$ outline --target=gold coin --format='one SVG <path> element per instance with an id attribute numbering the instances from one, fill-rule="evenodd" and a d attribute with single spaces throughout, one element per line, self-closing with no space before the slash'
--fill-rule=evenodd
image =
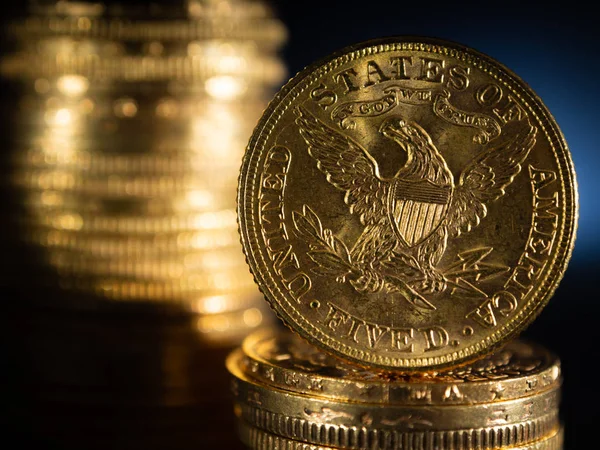
<path id="1" fill-rule="evenodd" d="M 226 286 L 222 283 L 217 287 L 208 283 L 205 288 L 189 289 L 182 289 L 177 286 L 169 286 L 159 280 L 151 282 L 119 282 L 111 279 L 112 283 L 99 280 L 88 280 L 75 279 L 75 276 L 63 277 L 58 276 L 46 277 L 37 275 L 34 290 L 38 295 L 33 297 L 30 289 L 18 288 L 25 294 L 30 295 L 28 301 L 32 306 L 73 311 L 113 311 L 121 308 L 126 311 L 139 311 L 144 314 L 156 311 L 161 314 L 172 312 L 176 314 L 189 313 L 198 314 L 198 325 L 206 335 L 210 334 L 210 330 L 216 331 L 222 328 L 230 334 L 235 334 L 236 346 L 251 332 L 270 322 L 271 311 L 262 309 L 262 297 L 254 285 L 249 283 Z M 257 322 L 255 308 L 260 310 L 261 319 L 266 320 L 249 327 L 241 327 L 230 325 L 246 320 L 251 324 Z M 220 315 L 236 313 L 236 317 L 224 317 Z M 221 318 L 206 319 L 210 316 Z"/>
<path id="2" fill-rule="evenodd" d="M 578 205 L 574 172 L 568 148 L 555 121 L 536 94 L 514 74 L 489 57 L 461 45 L 438 40 L 396 37 L 362 43 L 334 54 L 296 75 L 282 90 L 266 110 L 251 139 L 243 160 L 238 195 L 238 213 L 244 250 L 259 286 L 279 316 L 294 330 L 315 345 L 356 363 L 392 370 L 423 370 L 457 365 L 480 358 L 520 332 L 536 317 L 553 293 L 566 268 L 573 247 Z"/>
<path id="3" fill-rule="evenodd" d="M 130 265 L 139 265 L 142 273 L 146 270 L 151 271 L 155 269 L 179 266 L 183 272 L 221 270 L 239 270 L 248 273 L 241 250 L 238 246 L 233 248 L 223 249 L 216 249 L 212 251 L 204 251 L 184 250 L 177 252 L 153 252 L 149 251 L 144 254 L 140 252 L 137 258 L 130 254 L 104 256 L 79 250 L 73 250 L 58 248 L 54 248 L 44 252 L 40 252 L 40 260 L 49 261 L 61 267 L 80 268 L 94 272 L 96 265 L 100 273 L 120 268 L 125 271 L 134 270 Z"/>
<path id="4" fill-rule="evenodd" d="M 242 313 L 242 319 L 252 330 L 271 322 L 264 315 L 270 316 L 271 312 L 263 309 L 263 300 L 257 289 L 253 287 L 245 291 L 240 291 L 233 294 L 226 294 L 207 296 L 202 296 L 188 300 L 192 311 L 199 314 L 211 315 L 243 310 Z M 253 309 L 258 307 L 258 312 Z"/>
<path id="5" fill-rule="evenodd" d="M 270 310 L 267 310 L 256 304 L 255 307 L 245 309 L 241 311 L 202 315 L 198 318 L 196 326 L 205 341 L 212 342 L 216 344 L 222 345 L 227 342 L 233 345 L 238 343 L 246 336 L 250 333 L 262 327 L 271 325 L 275 319 Z"/>
<path id="6" fill-rule="evenodd" d="M 220 314 L 237 314 L 235 321 L 245 320 L 251 325 L 252 330 L 246 327 L 244 336 L 240 336 L 240 340 L 252 331 L 261 323 L 265 325 L 271 320 L 255 324 L 258 313 L 253 310 L 258 307 L 261 316 L 271 314 L 271 311 L 263 311 L 263 298 L 253 284 L 236 289 L 200 290 L 184 294 L 172 291 L 167 295 L 160 295 L 160 291 L 146 292 L 146 297 L 141 294 L 136 297 L 129 296 L 125 297 L 98 295 L 99 298 L 89 299 L 79 294 L 90 294 L 90 289 L 86 290 L 81 288 L 67 296 L 64 287 L 60 290 L 61 295 L 58 300 L 56 295 L 48 299 L 36 299 L 35 304 L 56 307 L 66 307 L 70 309 L 80 309 L 90 305 L 95 309 L 106 307 L 115 308 L 117 303 L 129 307 L 137 305 L 146 312 L 157 308 L 161 313 L 172 310 L 178 313 L 190 313 L 201 315 L 202 320 L 198 319 L 197 325 L 202 324 L 201 328 L 205 331 L 212 329 L 218 329 L 225 320 Z M 234 322 L 233 318 L 227 318 L 227 324 Z M 241 327 L 232 327 L 236 330 Z M 72 287 L 72 283 L 66 287 Z M 104 304 L 101 300 L 107 300 Z M 212 319 L 206 319 L 209 315 Z M 220 318 L 215 318 L 218 314 Z"/>
<path id="7" fill-rule="evenodd" d="M 27 9 L 37 16 L 31 18 L 32 25 L 39 25 L 40 17 L 49 16 L 49 27 L 43 28 L 37 32 L 61 32 L 59 24 L 64 22 L 71 23 L 71 28 L 83 33 L 90 32 L 90 22 L 73 20 L 82 17 L 93 19 L 107 14 L 109 18 L 130 18 L 149 20 L 150 16 L 155 19 L 150 23 L 161 23 L 166 19 L 177 18 L 204 19 L 227 18 L 233 16 L 240 18 L 260 18 L 273 16 L 272 9 L 262 1 L 230 0 L 220 0 L 216 2 L 212 0 L 189 0 L 181 1 L 177 0 L 164 4 L 135 4 L 131 5 L 127 3 L 113 4 L 74 2 L 63 3 L 51 1 L 33 2 Z M 136 20 L 128 19 L 121 26 L 113 25 L 113 29 L 107 29 L 102 31 L 117 32 L 126 25 L 137 22 Z M 32 33 L 36 33 L 37 28 L 26 30 Z M 160 14 L 161 22 L 156 22 L 156 18 Z M 176 38 L 182 38 L 179 34 Z"/>
<path id="8" fill-rule="evenodd" d="M 149 301 L 186 303 L 190 297 L 211 296 L 246 291 L 254 286 L 252 278 L 247 272 L 239 272 L 235 274 L 228 272 L 214 272 L 201 274 L 189 274 L 176 280 L 144 280 L 131 277 L 107 276 L 102 277 L 84 276 L 76 276 L 72 274 L 58 279 L 53 278 L 49 281 L 54 285 L 58 282 L 61 288 L 86 293 L 93 293 L 102 297 L 118 301 Z"/>
<path id="9" fill-rule="evenodd" d="M 242 78 L 226 78 L 207 80 L 203 87 L 187 84 L 156 86 L 152 92 L 127 84 L 121 86 L 115 81 L 106 86 L 96 84 L 91 97 L 86 95 L 90 86 L 89 80 L 81 75 L 66 75 L 53 79 L 40 78 L 33 83 L 34 94 L 30 91 L 18 104 L 12 121 L 17 128 L 23 127 L 22 132 L 15 134 L 15 143 L 45 152 L 49 160 L 69 161 L 77 158 L 77 152 L 65 152 L 65 144 L 78 141 L 82 150 L 100 152 L 80 161 L 85 164 L 89 158 L 108 158 L 112 155 L 136 158 L 152 150 L 157 156 L 200 151 L 206 145 L 218 141 L 225 145 L 229 143 L 232 137 L 248 137 L 267 102 L 265 90 L 251 89 L 241 93 L 236 87 L 236 82 L 247 82 Z M 130 135 L 121 131 L 134 131 L 142 123 L 147 126 L 141 136 L 137 130 L 135 141 L 131 141 Z M 217 95 L 222 88 L 222 93 L 233 95 L 239 100 L 225 102 Z M 214 139 L 215 127 L 220 129 L 219 139 Z M 212 135 L 213 142 L 198 138 Z M 68 94 L 76 90 L 79 96 L 74 98 Z M 103 135 L 104 141 L 89 138 Z M 57 130 L 56 134 L 47 134 L 49 129 Z M 123 149 L 124 155 L 119 155 L 118 149 Z M 117 124 L 119 133 L 115 133 Z"/>
<path id="10" fill-rule="evenodd" d="M 533 396 L 492 403 L 435 406 L 429 405 L 422 406 L 395 404 L 361 403 L 349 399 L 345 401 L 294 393 L 253 381 L 239 370 L 239 363 L 242 353 L 239 349 L 227 358 L 227 368 L 233 376 L 232 388 L 237 416 L 250 425 L 278 435 L 314 444 L 348 448 L 393 448 L 405 442 L 421 442 L 424 448 L 433 448 L 433 444 L 467 436 L 486 436 L 476 442 L 471 441 L 472 448 L 495 448 L 498 442 L 504 442 L 505 446 L 516 445 L 542 438 L 558 426 L 558 411 L 560 391 L 557 387 L 547 389 Z"/>
<path id="11" fill-rule="evenodd" d="M 534 395 L 541 391 L 561 385 L 560 363 L 557 357 L 542 347 L 526 342 L 512 341 L 504 348 L 478 361 L 451 371 L 427 372 L 413 376 L 405 376 L 365 369 L 348 364 L 318 349 L 291 332 L 272 329 L 265 329 L 248 336 L 243 343 L 243 358 L 239 361 L 244 374 L 260 383 L 299 393 L 343 400 L 351 399 L 358 402 L 411 405 L 430 405 L 475 404 L 509 400 Z"/>
<path id="12" fill-rule="evenodd" d="M 78 230 L 54 230 L 30 224 L 20 230 L 20 238 L 32 245 L 38 245 L 50 249 L 61 249 L 70 250 L 100 257 L 142 257 L 150 255 L 159 255 L 178 254 L 182 252 L 203 251 L 211 252 L 228 251 L 240 251 L 239 236 L 236 230 L 221 229 L 153 234 L 131 235 L 103 235 L 95 233 L 84 233 Z"/>
<path id="13" fill-rule="evenodd" d="M 125 175 L 186 175 L 194 172 L 200 177 L 207 175 L 212 171 L 231 171 L 236 173 L 239 168 L 239 163 L 236 156 L 241 156 L 243 145 L 225 145 L 221 147 L 221 154 L 215 156 L 214 151 L 201 152 L 201 149 L 162 154 L 158 151 L 139 154 L 129 154 L 123 153 L 113 154 L 90 150 L 86 142 L 74 142 L 70 144 L 77 149 L 68 155 L 61 154 L 58 148 L 51 147 L 46 149 L 35 147 L 23 152 L 15 153 L 15 162 L 19 170 L 53 170 L 77 173 L 83 173 L 95 176 Z M 245 133 L 242 138 L 248 138 Z M 242 141 L 241 135 L 237 140 Z"/>
<path id="14" fill-rule="evenodd" d="M 111 152 L 93 147 L 91 143 L 79 138 L 61 142 L 41 145 L 25 143 L 12 149 L 15 169 L 21 172 L 30 171 L 41 174 L 50 172 L 80 174 L 96 177 L 122 176 L 144 176 L 148 177 L 165 176 L 188 176 L 195 173 L 200 179 L 209 178 L 216 170 L 227 175 L 238 172 L 240 159 L 246 142 L 251 130 L 244 130 L 240 135 L 200 136 L 196 139 L 206 139 L 201 147 L 194 143 L 191 138 L 177 146 L 162 148 L 162 142 L 157 138 L 152 145 L 141 145 L 128 154 L 126 150 L 127 143 L 117 141 L 111 142 L 110 135 L 101 137 L 105 145 L 114 145 L 115 150 Z M 229 125 L 234 126 L 241 125 L 233 120 Z M 60 145 L 64 145 L 60 154 Z"/>
<path id="15" fill-rule="evenodd" d="M 57 212 L 77 214 L 122 214 L 126 215 L 137 214 L 145 217 L 173 215 L 184 216 L 191 213 L 208 212 L 230 208 L 235 209 L 235 195 L 229 190 L 220 191 L 207 189 L 199 189 L 181 195 L 165 197 L 151 198 L 144 197 L 138 198 L 99 197 L 94 195 L 80 195 L 70 192 L 42 191 L 22 192 L 21 197 L 12 201 L 27 210 L 42 214 L 46 212 Z"/>
<path id="16" fill-rule="evenodd" d="M 90 258 L 63 252 L 49 252 L 44 259 L 46 263 L 57 270 L 62 275 L 105 277 L 115 276 L 148 281 L 171 281 L 191 276 L 198 277 L 208 277 L 229 276 L 236 279 L 240 274 L 247 278 L 249 277 L 247 269 L 242 256 L 229 261 L 225 260 L 219 261 L 214 257 L 212 261 L 209 255 L 187 256 L 170 260 L 166 258 L 155 260 L 145 258 L 141 260 L 106 258 L 106 259 Z"/>
<path id="17" fill-rule="evenodd" d="M 219 190 L 230 189 L 234 191 L 235 174 L 228 172 L 224 173 L 214 172 L 199 179 L 198 174 L 190 173 L 178 176 L 170 175 L 155 175 L 148 176 L 140 175 L 87 177 L 84 173 L 60 170 L 29 169 L 14 173 L 10 177 L 10 181 L 13 186 L 29 191 L 43 190 L 53 190 L 61 192 L 71 192 L 88 195 L 127 197 L 153 197 L 158 196 L 181 195 L 191 191 L 205 189 L 210 185 Z"/>
<path id="18" fill-rule="evenodd" d="M 199 213 L 143 217 L 139 215 L 102 215 L 91 213 L 86 214 L 74 211 L 52 210 L 42 210 L 35 211 L 28 217 L 20 217 L 16 215 L 15 220 L 24 224 L 28 224 L 43 228 L 62 230 L 79 231 L 85 233 L 112 234 L 128 234 L 137 235 L 146 234 L 177 233 L 193 231 L 225 231 L 235 229 L 236 220 L 235 209 L 226 209 Z"/>
<path id="19" fill-rule="evenodd" d="M 0 66 L 0 72 L 3 76 L 35 79 L 39 77 L 50 78 L 76 74 L 84 76 L 91 81 L 101 80 L 122 80 L 130 82 L 148 82 L 168 80 L 190 83 L 207 80 L 216 77 L 238 77 L 265 86 L 273 86 L 282 82 L 287 72 L 284 63 L 275 55 L 264 55 L 246 60 L 240 57 L 240 64 L 223 70 L 222 59 L 208 60 L 202 57 L 176 55 L 161 57 L 155 57 L 144 55 L 124 55 L 112 57 L 95 54 L 76 54 L 52 52 L 48 54 L 18 53 L 4 57 Z"/>
<path id="20" fill-rule="evenodd" d="M 293 439 L 286 438 L 248 425 L 242 421 L 238 421 L 237 430 L 241 441 L 252 450 L 335 450 L 335 447 L 310 444 Z M 510 447 L 510 450 L 562 450 L 563 444 L 564 428 L 557 429 L 549 436 L 531 443 L 520 445 L 517 447 Z M 445 447 L 432 447 L 441 449 L 448 448 L 460 448 L 462 449 L 470 447 L 464 447 L 461 440 L 462 436 L 457 433 L 457 437 L 452 436 L 451 432 L 447 432 L 450 440 L 439 442 L 444 442 Z M 404 449 L 420 449 L 426 447 L 418 445 L 409 446 L 396 447 Z M 449 447 L 455 443 L 457 446 Z"/>
<path id="21" fill-rule="evenodd" d="M 115 18 L 110 20 L 92 17 L 81 18 L 77 16 L 60 17 L 53 14 L 46 17 L 30 17 L 23 21 L 16 21 L 9 24 L 8 29 L 15 36 L 23 40 L 29 41 L 35 38 L 39 39 L 44 37 L 59 36 L 100 40 L 108 39 L 118 41 L 176 41 L 232 40 L 234 44 L 238 41 L 257 41 L 265 49 L 280 47 L 287 38 L 286 29 L 280 21 L 268 16 L 262 17 L 244 17 L 243 11 L 239 11 L 243 14 L 223 14 L 219 17 L 195 18 L 191 20 L 164 21 L 136 20 Z M 86 26 L 81 26 L 83 18 Z"/>

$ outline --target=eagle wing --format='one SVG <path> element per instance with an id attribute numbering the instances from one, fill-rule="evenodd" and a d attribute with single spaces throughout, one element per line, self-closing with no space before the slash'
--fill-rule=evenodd
<path id="1" fill-rule="evenodd" d="M 372 225 L 379 222 L 383 219 L 387 220 L 387 197 L 389 189 L 389 184 L 379 178 L 376 173 L 376 163 L 361 146 L 348 137 L 326 125 L 304 108 L 298 107 L 296 111 L 297 116 L 296 123 L 299 127 L 301 135 L 309 146 L 308 152 L 317 162 L 318 169 L 326 175 L 326 179 L 335 187 L 345 192 L 344 202 L 350 207 L 350 212 L 358 214 L 363 225 Z"/>
<path id="2" fill-rule="evenodd" d="M 454 191 L 447 219 L 449 235 L 455 237 L 472 229 L 487 215 L 487 203 L 495 200 L 504 195 L 506 187 L 512 182 L 521 169 L 522 164 L 535 144 L 536 128 L 525 122 L 525 127 L 513 137 L 501 144 L 494 146 L 489 146 L 469 164 L 460 176 L 460 180 Z"/>

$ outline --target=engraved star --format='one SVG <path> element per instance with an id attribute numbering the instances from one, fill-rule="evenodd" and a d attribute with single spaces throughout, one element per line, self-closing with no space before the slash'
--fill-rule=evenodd
<path id="1" fill-rule="evenodd" d="M 493 395 L 492 400 L 499 400 L 503 398 L 503 396 L 505 389 L 501 384 L 498 384 L 490 391 Z"/>

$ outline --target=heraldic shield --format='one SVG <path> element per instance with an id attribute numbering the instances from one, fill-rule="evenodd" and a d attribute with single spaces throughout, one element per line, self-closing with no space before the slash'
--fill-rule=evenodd
<path id="1" fill-rule="evenodd" d="M 389 205 L 388 209 L 393 228 L 397 236 L 409 247 L 419 244 L 429 237 L 443 221 L 448 211 L 452 190 L 452 185 L 437 185 L 428 180 L 418 180 L 412 181 L 397 179 L 390 190 L 389 195 Z"/>

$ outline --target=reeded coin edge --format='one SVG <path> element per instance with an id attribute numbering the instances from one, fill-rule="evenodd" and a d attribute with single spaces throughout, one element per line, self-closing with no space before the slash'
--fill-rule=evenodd
<path id="1" fill-rule="evenodd" d="M 5 57 L 0 64 L 0 74 L 8 78 L 15 77 L 33 78 L 40 77 L 55 77 L 74 74 L 83 75 L 95 81 L 107 79 L 129 81 L 159 81 L 164 80 L 192 82 L 223 74 L 217 64 L 210 64 L 200 58 L 196 58 L 184 56 L 172 56 L 164 58 L 144 56 L 124 55 L 120 57 L 107 57 L 99 59 L 84 56 L 72 55 L 62 59 L 53 58 L 45 55 L 33 55 L 16 53 Z M 226 73 L 239 76 L 244 75 L 249 82 L 264 85 L 276 85 L 284 79 L 286 71 L 284 64 L 276 57 L 265 57 L 249 65 L 251 69 L 241 72 L 230 71 Z M 147 62 L 152 60 L 153 64 Z"/>
<path id="2" fill-rule="evenodd" d="M 339 426 L 324 422 L 319 422 L 288 416 L 254 406 L 245 405 L 241 408 L 246 410 L 246 414 L 241 413 L 240 419 L 261 430 L 290 439 L 298 440 L 311 444 L 357 449 L 368 448 L 392 450 L 423 450 L 451 443 L 462 444 L 461 450 L 491 450 L 500 447 L 512 447 L 537 441 L 552 433 L 559 425 L 558 412 L 522 422 L 483 428 L 459 429 L 454 430 L 408 431 L 373 429 L 368 426 L 358 427 Z"/>
<path id="3" fill-rule="evenodd" d="M 399 36 L 368 41 L 345 48 L 303 69 L 286 84 L 268 105 L 252 135 L 242 161 L 238 190 L 238 221 L 241 240 L 249 267 L 260 289 L 279 318 L 290 328 L 312 344 L 338 356 L 363 366 L 375 366 L 382 369 L 414 371 L 457 366 L 489 354 L 527 327 L 541 312 L 552 296 L 564 274 L 572 253 L 577 229 L 578 205 L 577 185 L 572 159 L 563 135 L 552 115 L 534 91 L 512 71 L 489 56 L 460 44 L 439 39 L 408 36 Z M 250 172 L 250 167 L 257 167 L 257 161 L 277 123 L 293 101 L 314 82 L 340 65 L 360 57 L 395 50 L 415 50 L 443 54 L 459 59 L 481 70 L 502 83 L 519 99 L 538 120 L 547 138 L 560 170 L 561 193 L 565 201 L 565 214 L 559 230 L 555 252 L 548 265 L 550 269 L 540 284 L 529 294 L 530 298 L 526 305 L 511 320 L 481 341 L 462 350 L 435 357 L 395 358 L 378 355 L 354 348 L 327 335 L 312 324 L 293 306 L 270 273 L 267 263 L 258 246 L 260 234 L 254 212 L 254 199 L 252 194 L 258 181 L 257 171 Z"/>
<path id="4" fill-rule="evenodd" d="M 381 404 L 365 402 L 360 403 L 345 401 L 339 401 L 302 394 L 296 394 L 261 384 L 255 382 L 241 373 L 235 364 L 235 352 L 225 360 L 227 368 L 233 376 L 232 383 L 233 400 L 240 414 L 251 424 L 278 434 L 295 433 L 301 428 L 308 433 L 309 426 L 317 426 L 324 425 L 331 429 L 330 433 L 339 434 L 338 430 L 358 430 L 365 429 L 378 435 L 382 433 L 394 437 L 397 433 L 420 434 L 430 434 L 440 431 L 467 429 L 473 430 L 490 429 L 500 425 L 504 427 L 521 424 L 527 421 L 536 421 L 548 416 L 557 416 L 559 408 L 560 392 L 559 388 L 547 389 L 535 396 L 493 403 L 472 405 L 468 404 L 447 406 Z M 322 441 L 310 441 L 314 443 L 330 445 L 332 443 Z M 271 428 L 280 424 L 283 429 Z M 296 438 L 295 434 L 291 434 L 287 437 Z M 310 440 L 311 435 L 307 434 L 306 439 Z M 295 428 L 290 428 L 293 422 Z"/>
<path id="5" fill-rule="evenodd" d="M 307 443 L 277 435 L 252 426 L 242 420 L 238 420 L 237 427 L 237 431 L 241 441 L 251 449 L 260 450 L 331 450 L 336 448 L 334 447 Z M 562 450 L 564 431 L 562 427 L 557 429 L 541 439 L 528 443 L 519 444 L 519 447 L 510 446 L 510 450 Z M 459 444 L 455 447 L 464 450 L 470 448 Z M 447 444 L 450 441 L 441 441 Z M 406 447 L 407 450 L 415 447 Z"/>
<path id="6" fill-rule="evenodd" d="M 287 30 L 283 23 L 268 12 L 263 16 L 246 16 L 236 17 L 220 16 L 193 18 L 195 17 L 157 21 L 142 19 L 133 20 L 125 18 L 86 17 L 87 27 L 80 27 L 80 16 L 62 17 L 52 16 L 32 18 L 11 22 L 6 30 L 15 37 L 29 39 L 60 35 L 70 37 L 123 40 L 150 41 L 156 40 L 171 41 L 210 40 L 227 38 L 242 41 L 246 40 L 263 42 L 270 47 L 277 48 L 284 44 L 287 39 Z"/>

